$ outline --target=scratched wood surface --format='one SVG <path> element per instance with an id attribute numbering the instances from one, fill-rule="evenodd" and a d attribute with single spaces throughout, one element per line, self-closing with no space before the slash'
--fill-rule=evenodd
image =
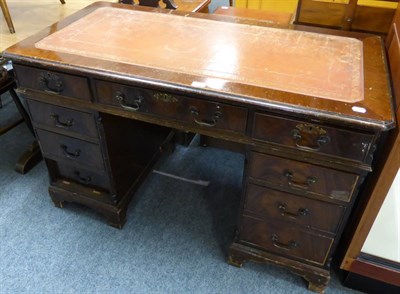
<path id="1" fill-rule="evenodd" d="M 347 102 L 355 102 L 363 99 L 363 77 L 362 42 L 357 39 L 264 27 L 217 22 L 211 20 L 119 9 L 105 7 L 97 9 L 76 22 L 36 43 L 36 48 L 101 59 L 110 60 L 188 74 L 207 76 L 217 84 L 226 80 L 252 85 Z"/>

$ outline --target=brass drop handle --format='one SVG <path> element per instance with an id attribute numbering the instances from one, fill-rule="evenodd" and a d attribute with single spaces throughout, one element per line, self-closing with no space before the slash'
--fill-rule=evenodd
<path id="1" fill-rule="evenodd" d="M 69 158 L 76 158 L 80 156 L 81 151 L 78 149 L 73 152 L 68 151 L 68 147 L 64 144 L 61 144 L 60 147 L 62 150 L 64 155 Z"/>
<path id="2" fill-rule="evenodd" d="M 82 177 L 79 171 L 75 171 L 74 173 L 78 180 L 80 182 L 84 184 L 89 184 L 92 180 L 92 178 L 90 176 Z"/>
<path id="3" fill-rule="evenodd" d="M 122 108 L 132 111 L 137 111 L 139 110 L 142 103 L 143 98 L 141 97 L 132 101 L 133 102 L 129 102 L 129 105 L 127 104 L 125 100 L 125 96 L 122 92 L 118 91 L 115 96 L 116 99 L 119 103 Z"/>
<path id="4" fill-rule="evenodd" d="M 44 91 L 50 92 L 54 94 L 60 94 L 64 89 L 63 83 L 60 77 L 50 72 L 45 72 L 47 73 L 42 72 L 39 76 L 38 79 L 38 83 L 43 87 Z"/>
<path id="5" fill-rule="evenodd" d="M 284 175 L 287 179 L 289 185 L 293 187 L 304 189 L 309 189 L 311 185 L 317 183 L 318 179 L 316 176 L 308 176 L 306 180 L 306 182 L 297 182 L 294 180 L 294 176 L 292 171 L 286 170 L 285 172 L 284 170 Z"/>
<path id="6" fill-rule="evenodd" d="M 298 212 L 291 212 L 287 211 L 287 205 L 284 203 L 280 203 L 282 202 L 278 203 L 277 207 L 279 211 L 282 216 L 297 220 L 299 216 L 300 217 L 303 217 L 309 215 L 310 211 L 306 208 L 300 208 L 296 211 Z"/>
<path id="7" fill-rule="evenodd" d="M 291 135 L 292 137 L 295 141 L 297 147 L 303 149 L 314 151 L 319 151 L 323 145 L 325 145 L 329 143 L 330 141 L 330 137 L 327 135 L 325 134 L 321 135 L 320 134 L 316 140 L 316 144 L 313 146 L 307 146 L 300 143 L 303 138 L 302 137 L 301 132 L 300 130 L 296 128 L 291 131 Z"/>
<path id="8" fill-rule="evenodd" d="M 222 112 L 218 111 L 220 110 L 215 111 L 211 119 L 204 119 L 200 120 L 197 118 L 201 115 L 196 107 L 190 107 L 190 112 L 193 117 L 194 115 L 194 117 L 193 121 L 197 124 L 201 126 L 209 127 L 213 127 L 217 124 L 218 120 L 222 118 L 223 116 Z"/>
<path id="9" fill-rule="evenodd" d="M 271 236 L 271 239 L 274 246 L 280 249 L 287 250 L 292 250 L 299 247 L 299 244 L 295 241 L 294 240 L 288 241 L 290 242 L 286 244 L 279 242 L 279 237 L 277 234 L 273 233 Z"/>
<path id="10" fill-rule="evenodd" d="M 55 122 L 55 126 L 62 128 L 69 128 L 74 124 L 74 120 L 72 119 L 68 119 L 64 122 L 61 121 L 58 114 L 54 113 L 51 113 L 50 116 L 54 121 Z"/>

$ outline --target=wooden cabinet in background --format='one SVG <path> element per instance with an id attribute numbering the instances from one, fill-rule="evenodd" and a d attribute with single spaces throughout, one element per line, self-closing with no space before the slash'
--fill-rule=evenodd
<path id="1" fill-rule="evenodd" d="M 385 34 L 389 31 L 396 7 L 398 1 L 370 1 L 348 0 L 299 0 L 296 14 L 295 23 L 300 24 L 320 26 L 348 30 L 361 31 L 381 34 Z"/>

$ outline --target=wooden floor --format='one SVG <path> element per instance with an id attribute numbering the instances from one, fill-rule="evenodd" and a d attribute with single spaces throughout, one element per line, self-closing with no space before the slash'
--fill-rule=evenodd
<path id="1" fill-rule="evenodd" d="M 59 0 L 6 0 L 16 32 L 15 34 L 11 34 L 0 9 L 0 52 L 17 42 L 35 33 L 59 20 L 96 1 L 94 0 L 65 0 L 66 4 L 62 5 Z M 103 0 L 101 1 L 114 2 L 118 2 L 115 0 Z"/>

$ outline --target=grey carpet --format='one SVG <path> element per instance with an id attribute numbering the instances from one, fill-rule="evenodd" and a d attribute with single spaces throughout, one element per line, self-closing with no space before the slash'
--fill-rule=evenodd
<path id="1" fill-rule="evenodd" d="M 33 138 L 23 124 L 0 137 L 0 293 L 305 293 L 309 293 L 303 280 L 285 269 L 266 264 L 247 263 L 240 269 L 226 264 L 226 250 L 232 240 L 240 192 L 243 161 L 243 157 L 235 153 L 199 146 L 195 143 L 188 147 L 180 147 L 157 166 L 157 170 L 196 180 L 210 181 L 207 187 L 153 173 L 147 179 L 137 193 L 128 210 L 127 221 L 122 231 L 108 226 L 102 216 L 82 206 L 70 203 L 64 210 L 54 207 L 47 193 L 48 175 L 43 161 L 26 175 L 21 175 L 13 171 L 16 160 Z M 326 293 L 353 293 L 348 289 L 343 287 L 334 274 Z M 4 109 L 0 109 L 0 124 L 2 123 L 1 114 L 14 110 L 11 103 Z M 5 95 L 1 99 L 11 99 Z"/>

